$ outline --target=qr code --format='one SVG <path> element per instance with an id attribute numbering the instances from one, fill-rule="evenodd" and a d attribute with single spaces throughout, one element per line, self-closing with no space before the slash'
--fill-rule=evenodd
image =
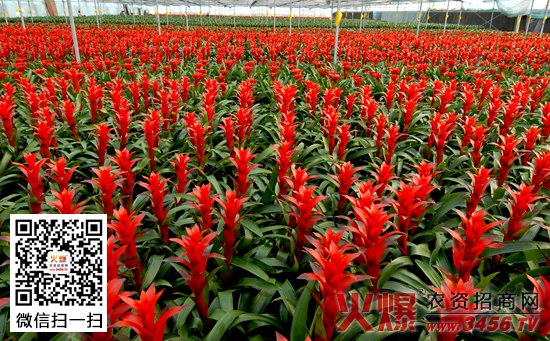
<path id="1" fill-rule="evenodd" d="M 10 322 L 12 331 L 63 331 L 67 332 L 80 331 L 106 331 L 106 261 L 107 224 L 106 215 L 10 215 L 10 235 L 11 239 L 10 252 L 11 264 L 10 273 Z"/>

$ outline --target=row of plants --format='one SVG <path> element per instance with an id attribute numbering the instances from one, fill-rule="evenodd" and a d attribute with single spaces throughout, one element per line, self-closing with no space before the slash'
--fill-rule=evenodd
<path id="1" fill-rule="evenodd" d="M 473 301 L 477 293 L 514 293 L 519 301 L 522 293 L 539 293 L 539 308 L 530 311 L 499 307 L 497 312 L 511 316 L 514 331 L 480 335 L 495 340 L 545 338 L 550 328 L 547 279 L 549 273 L 548 200 L 550 185 L 550 110 L 548 82 L 550 39 L 482 31 L 421 32 L 418 38 L 413 30 L 341 30 L 338 64 L 331 63 L 335 35 L 332 29 L 303 29 L 293 33 L 229 27 L 192 28 L 170 27 L 159 36 L 155 26 L 126 26 L 100 30 L 82 25 L 78 30 L 82 63 L 74 62 L 71 33 L 67 26 L 40 23 L 23 30 L 15 24 L 0 28 L 0 152 L 0 242 L 5 260 L 0 268 L 0 305 L 9 304 L 9 214 L 106 213 L 109 219 L 108 278 L 108 333 L 47 335 L 9 331 L 9 309 L 0 310 L 0 339 L 165 340 L 340 340 L 378 340 L 384 338 L 431 340 L 477 339 L 480 334 L 426 329 L 433 314 L 445 322 L 475 317 L 477 310 L 471 301 L 456 311 L 450 303 L 459 294 Z M 425 294 L 416 296 L 415 332 L 399 332 L 382 320 L 383 314 L 365 311 L 365 320 L 378 331 L 368 332 L 356 321 L 346 328 L 338 295 L 349 293 L 366 297 L 382 293 L 440 293 L 444 299 L 442 307 L 431 307 Z M 537 313 L 531 332 L 519 331 L 520 319 Z"/>
<path id="2" fill-rule="evenodd" d="M 235 26 L 248 28 L 255 27 L 273 27 L 273 17 L 242 17 L 238 16 L 234 18 L 230 16 L 205 16 L 191 15 L 187 17 L 179 15 L 160 15 L 160 23 L 162 26 L 171 25 L 178 27 L 185 26 L 198 27 L 203 26 L 210 27 L 214 26 L 227 27 L 231 27 Z M 75 24 L 82 24 L 97 25 L 97 20 L 103 25 L 133 25 L 134 23 L 138 25 L 157 25 L 157 17 L 153 15 L 142 16 L 100 15 L 99 19 L 94 15 L 82 17 L 74 17 Z M 294 28 L 302 27 L 317 28 L 335 28 L 335 21 L 328 18 L 302 18 L 292 17 L 292 24 Z M 416 29 L 417 23 L 402 22 L 396 23 L 377 20 L 370 20 L 364 19 L 362 27 L 366 29 L 399 28 L 405 28 Z M 37 17 L 31 18 L 36 23 L 65 24 L 69 20 L 62 16 L 47 16 L 45 17 Z M 353 29 L 359 29 L 360 25 L 360 20 L 356 19 L 347 19 L 343 18 L 340 23 L 340 28 Z M 288 28 L 291 20 L 287 17 L 276 17 L 275 22 L 276 28 Z M 447 29 L 475 30 L 481 28 L 477 26 L 459 25 L 449 23 Z M 427 23 L 421 24 L 422 29 L 439 30 L 443 30 L 444 24 Z M 7 22 L 14 23 L 19 23 L 21 19 L 18 17 L 10 17 Z M 25 22 L 30 23 L 31 17 L 24 17 Z"/>

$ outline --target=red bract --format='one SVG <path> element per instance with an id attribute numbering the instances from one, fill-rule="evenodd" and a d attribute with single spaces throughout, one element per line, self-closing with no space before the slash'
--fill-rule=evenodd
<path id="1" fill-rule="evenodd" d="M 239 108 L 236 114 L 232 115 L 235 118 L 237 126 L 237 134 L 239 142 L 239 146 L 242 146 L 246 138 L 250 136 L 250 131 L 253 122 L 254 116 L 251 108 Z"/>
<path id="2" fill-rule="evenodd" d="M 544 151 L 542 152 L 535 152 L 536 156 L 530 164 L 532 169 L 531 178 L 531 185 L 534 186 L 534 192 L 539 192 L 540 188 L 550 189 L 550 151 Z"/>
<path id="3" fill-rule="evenodd" d="M 388 188 L 395 193 L 397 199 L 392 202 L 398 217 L 398 231 L 404 234 L 403 236 L 398 239 L 399 245 L 401 250 L 404 255 L 407 255 L 407 238 L 410 236 L 409 229 L 414 230 L 419 222 L 420 215 L 417 214 L 421 212 L 421 208 L 429 201 L 418 199 L 419 195 L 417 193 L 421 188 L 421 186 L 416 186 L 413 184 L 408 185 L 401 181 L 400 182 L 400 189 L 398 190 L 392 187 Z"/>
<path id="4" fill-rule="evenodd" d="M 85 335 L 83 341 L 109 341 L 113 340 L 112 335 L 112 329 L 111 325 L 116 321 L 126 312 L 131 308 L 128 304 L 120 302 L 120 298 L 129 296 L 133 293 L 127 292 L 120 292 L 120 290 L 125 280 L 125 279 L 114 278 L 107 283 L 107 312 L 109 325 L 106 333 L 93 332 L 93 338 L 85 337 L 88 335 Z"/>
<path id="5" fill-rule="evenodd" d="M 278 165 L 277 172 L 278 176 L 279 196 L 280 197 L 287 194 L 287 188 L 285 178 L 289 170 L 293 163 L 293 155 L 296 150 L 292 148 L 292 142 L 290 141 L 280 143 L 280 147 L 272 146 L 275 151 L 277 155 L 276 161 Z"/>
<path id="6" fill-rule="evenodd" d="M 231 264 L 232 256 L 235 250 L 234 248 L 234 244 L 238 235 L 238 231 L 237 227 L 243 216 L 239 215 L 243 208 L 243 204 L 249 199 L 247 198 L 239 197 L 236 191 L 226 190 L 226 202 L 216 197 L 215 199 L 220 205 L 224 212 L 220 211 L 220 215 L 224 222 L 223 230 L 224 240 L 222 244 L 224 251 L 225 260 L 227 269 L 229 269 Z"/>
<path id="7" fill-rule="evenodd" d="M 406 100 L 405 105 L 403 109 L 403 116 L 404 122 L 403 131 L 404 137 L 407 137 L 411 124 L 412 124 L 413 116 L 416 110 L 417 106 L 419 102 L 422 98 L 422 89 L 419 84 L 412 84 L 407 88 L 406 95 Z"/>
<path id="8" fill-rule="evenodd" d="M 356 100 L 356 96 L 354 93 L 350 93 L 346 98 L 346 107 L 347 111 L 346 118 L 347 120 L 351 119 L 351 117 L 353 110 L 354 105 Z"/>
<path id="9" fill-rule="evenodd" d="M 398 232 L 394 232 L 382 234 L 387 229 L 387 225 L 393 225 L 388 221 L 396 215 L 394 214 L 388 215 L 384 210 L 385 204 L 374 204 L 367 206 L 359 206 L 360 201 L 354 202 L 353 212 L 356 220 L 348 219 L 351 225 L 345 228 L 353 233 L 353 240 L 361 254 L 362 259 L 367 269 L 366 274 L 372 277 L 373 286 L 376 286 L 380 273 L 380 262 L 387 247 L 395 238 L 388 238 Z"/>
<path id="10" fill-rule="evenodd" d="M 346 147 L 350 140 L 351 135 L 352 131 L 350 131 L 351 126 L 347 124 L 343 124 L 343 125 L 338 127 L 338 136 L 337 136 L 339 144 L 338 145 L 338 151 L 337 149 L 338 156 L 338 160 L 342 161 L 346 161 L 344 159 L 346 151 Z"/>
<path id="11" fill-rule="evenodd" d="M 96 134 L 91 133 L 96 139 L 96 152 L 98 156 L 98 166 L 101 167 L 104 165 L 106 152 L 108 145 L 109 140 L 112 139 L 112 135 L 108 134 L 115 129 L 113 128 L 109 128 L 108 123 L 98 124 L 94 125 Z"/>
<path id="12" fill-rule="evenodd" d="M 313 211 L 318 203 L 327 198 L 324 196 L 314 196 L 316 186 L 302 186 L 292 191 L 292 196 L 286 196 L 284 197 L 294 205 L 294 209 L 291 214 L 296 220 L 297 227 L 296 240 L 296 254 L 299 260 L 299 258 L 306 242 L 306 236 L 310 235 L 312 230 L 313 224 L 321 219 L 322 219 L 321 212 L 317 211 Z"/>
<path id="13" fill-rule="evenodd" d="M 182 155 L 175 153 L 175 160 L 170 161 L 174 168 L 175 173 L 178 180 L 176 187 L 176 193 L 181 194 L 185 194 L 186 189 L 188 182 L 188 178 L 189 174 L 195 169 L 192 168 L 188 170 L 187 168 L 189 163 L 191 159 L 188 154 Z M 178 205 L 182 202 L 176 199 L 176 204 Z"/>
<path id="14" fill-rule="evenodd" d="M 495 160 L 500 168 L 499 176 L 497 178 L 499 187 L 502 187 L 515 160 L 519 158 L 520 151 L 513 151 L 521 142 L 520 138 L 516 140 L 514 134 L 507 137 L 501 135 L 500 137 L 501 143 L 496 145 L 501 151 L 500 160 Z"/>
<path id="15" fill-rule="evenodd" d="M 456 81 L 452 80 L 449 86 L 445 87 L 440 97 L 440 102 L 439 113 L 442 114 L 446 113 L 448 110 L 455 97 L 457 90 L 457 85 Z"/>
<path id="16" fill-rule="evenodd" d="M 396 89 L 396 83 L 393 81 L 391 81 L 387 86 L 387 90 L 385 94 L 385 96 L 386 108 L 388 112 L 390 111 L 393 101 L 394 98 L 396 94 L 395 87 Z"/>
<path id="17" fill-rule="evenodd" d="M 51 193 L 57 198 L 51 202 L 46 203 L 46 204 L 54 207 L 58 210 L 59 214 L 80 214 L 86 207 L 81 205 L 85 205 L 85 201 L 79 202 L 73 206 L 73 200 L 77 190 L 68 191 L 67 189 L 63 189 L 63 191 L 61 192 L 52 191 Z"/>
<path id="18" fill-rule="evenodd" d="M 201 108 L 205 113 L 209 123 L 209 132 L 212 127 L 215 113 L 215 109 L 216 105 L 215 102 L 218 95 L 219 89 L 219 83 L 214 79 L 206 79 L 204 82 L 205 89 L 204 96 L 202 99 L 203 105 Z"/>
<path id="19" fill-rule="evenodd" d="M 204 292 L 207 285 L 206 274 L 206 268 L 208 259 L 215 257 L 222 258 L 219 254 L 211 253 L 212 244 L 212 240 L 216 237 L 216 233 L 209 233 L 203 236 L 206 230 L 200 231 L 198 225 L 194 225 L 192 229 L 186 228 L 187 235 L 180 238 L 175 238 L 169 239 L 183 247 L 182 257 L 171 257 L 166 260 L 183 264 L 185 268 L 181 269 L 180 273 L 186 281 L 194 295 L 193 300 L 197 306 L 199 314 L 204 324 L 208 325 L 208 308 L 209 304 L 204 297 Z"/>
<path id="20" fill-rule="evenodd" d="M 205 166 L 203 164 L 205 153 L 205 145 L 207 134 L 207 130 L 202 123 L 198 122 L 196 117 L 194 113 L 188 112 L 184 119 L 185 124 L 187 125 L 187 129 L 192 148 L 194 149 L 197 160 L 198 167 L 201 169 Z"/>
<path id="21" fill-rule="evenodd" d="M 295 96 L 298 90 L 294 84 L 290 84 L 282 86 L 280 83 L 276 82 L 274 84 L 274 90 L 278 108 L 280 113 L 286 113 L 290 111 L 294 111 L 295 100 Z"/>
<path id="22" fill-rule="evenodd" d="M 307 91 L 305 95 L 306 99 L 306 103 L 309 105 L 310 109 L 310 115 L 313 120 L 316 116 L 315 112 L 320 88 L 320 85 L 312 81 L 308 80 L 304 81 L 305 85 L 306 85 Z"/>
<path id="23" fill-rule="evenodd" d="M 462 125 L 463 131 L 463 138 L 461 139 L 460 146 L 460 155 L 464 155 L 466 152 L 470 143 L 472 137 L 474 133 L 475 125 L 477 121 L 477 118 L 468 116 L 464 116 Z"/>
<path id="24" fill-rule="evenodd" d="M 376 145 L 379 146 L 378 153 L 379 154 L 381 149 L 383 137 L 384 137 L 387 123 L 387 120 L 389 116 L 382 113 L 379 116 L 374 118 L 375 123 L 376 127 Z"/>
<path id="25" fill-rule="evenodd" d="M 371 172 L 371 175 L 376 179 L 377 183 L 377 193 L 378 197 L 382 197 L 387 186 L 390 180 L 397 178 L 392 171 L 395 165 L 388 164 L 384 161 L 380 166 L 376 165 L 377 172 Z"/>
<path id="26" fill-rule="evenodd" d="M 30 192 L 26 187 L 25 190 L 29 196 L 29 206 L 33 214 L 37 214 L 41 212 L 42 197 L 44 186 L 42 183 L 44 176 L 40 176 L 40 172 L 42 167 L 47 160 L 48 159 L 42 159 L 37 162 L 38 154 L 31 153 L 27 154 L 25 152 L 24 157 L 26 164 L 26 166 L 20 163 L 13 162 L 21 171 L 24 175 L 26 180 L 30 187 Z"/>
<path id="27" fill-rule="evenodd" d="M 17 133 L 16 128 L 14 122 L 15 113 L 14 112 L 15 105 L 11 104 L 11 97 L 7 97 L 5 94 L 0 100 L 0 119 L 2 122 L 2 129 L 6 135 L 10 145 L 15 148 L 16 138 Z"/>
<path id="28" fill-rule="evenodd" d="M 531 154 L 535 145 L 539 138 L 541 133 L 540 129 L 532 125 L 527 131 L 522 134 L 523 138 L 524 146 L 524 154 L 522 158 L 522 165 L 526 167 L 530 159 Z"/>
<path id="29" fill-rule="evenodd" d="M 388 129 L 385 129 L 386 139 L 386 146 L 385 150 L 386 154 L 385 162 L 389 164 L 391 164 L 396 145 L 397 145 L 398 141 L 398 139 L 404 134 L 399 134 L 400 127 L 397 125 L 393 125 L 395 124 L 391 123 L 388 125 Z"/>
<path id="30" fill-rule="evenodd" d="M 534 295 L 537 295 L 537 307 L 533 309 L 533 315 L 539 316 L 539 319 L 534 326 L 528 326 L 530 327 L 534 327 L 534 332 L 539 334 L 543 337 L 547 337 L 547 336 L 550 331 L 550 284 L 543 276 L 539 277 L 544 285 L 544 287 L 532 277 L 526 273 L 527 278 L 533 283 L 535 290 Z M 530 313 L 524 308 L 522 309 L 531 320 L 537 321 L 537 318 L 532 318 Z M 523 341 L 528 340 L 532 340 L 532 338 L 524 334 L 523 337 L 519 339 Z"/>
<path id="31" fill-rule="evenodd" d="M 108 227 L 116 232 L 118 239 L 125 248 L 124 253 L 125 256 L 123 262 L 127 268 L 132 270 L 136 286 L 141 286 L 141 265 L 138 261 L 136 246 L 136 241 L 143 233 L 136 235 L 135 233 L 137 228 L 145 216 L 145 212 L 138 215 L 137 216 L 135 211 L 130 213 L 123 207 L 121 207 L 113 212 L 116 220 L 108 224 Z"/>
<path id="32" fill-rule="evenodd" d="M 249 81 L 244 81 L 239 84 L 239 86 L 237 92 L 238 99 L 238 103 L 240 108 L 252 108 L 253 104 L 254 104 L 253 87 L 253 83 Z"/>
<path id="33" fill-rule="evenodd" d="M 77 167 L 73 167 L 66 171 L 66 161 L 65 157 L 62 157 L 56 161 L 52 161 L 52 165 L 51 172 L 53 173 L 51 176 L 59 187 L 59 191 L 68 190 L 69 188 L 69 182 L 73 174 Z"/>
<path id="34" fill-rule="evenodd" d="M 544 141 L 548 141 L 547 140 L 550 135 L 550 102 L 543 104 L 541 111 L 541 122 L 543 127 L 542 130 L 542 134 Z"/>
<path id="35" fill-rule="evenodd" d="M 473 151 L 471 154 L 473 161 L 474 168 L 478 168 L 482 157 L 481 150 L 485 143 L 485 137 L 488 135 L 487 132 L 490 129 L 482 125 L 478 125 L 480 126 L 475 126 L 472 138 L 471 139 L 471 143 L 473 147 Z"/>
<path id="36" fill-rule="evenodd" d="M 475 289 L 475 284 L 473 279 L 464 283 L 460 278 L 456 284 L 447 278 L 444 278 L 444 280 L 441 284 L 441 289 L 431 286 L 429 287 L 435 291 L 438 296 L 442 298 L 442 306 L 437 308 L 442 322 L 461 326 L 465 325 L 466 320 L 474 318 L 474 320 L 478 312 L 474 310 L 474 303 L 470 303 L 469 299 L 481 290 L 479 289 Z M 437 341 L 454 341 L 459 332 L 459 327 L 453 330 L 441 331 L 437 330 Z M 456 297 L 464 298 L 465 306 L 457 306 L 455 302 Z"/>
<path id="37" fill-rule="evenodd" d="M 233 164 L 237 169 L 236 173 L 236 177 L 234 180 L 237 190 L 238 194 L 245 196 L 252 182 L 253 184 L 254 180 L 248 180 L 248 176 L 252 170 L 260 165 L 257 164 L 250 164 L 250 162 L 257 154 L 251 154 L 251 148 L 245 149 L 243 148 L 239 149 L 235 148 L 235 157 L 228 158 Z"/>
<path id="38" fill-rule="evenodd" d="M 151 200 L 153 213 L 155 213 L 156 221 L 159 227 L 161 236 L 168 246 L 168 234 L 169 220 L 167 217 L 170 207 L 164 208 L 164 201 L 167 194 L 166 187 L 168 180 L 163 178 L 159 173 L 152 172 L 150 177 L 143 176 L 150 183 L 140 182 L 136 183 L 145 188 L 150 194 L 146 194 Z"/>
<path id="39" fill-rule="evenodd" d="M 524 219 L 528 213 L 534 210 L 534 205 L 538 200 L 544 198 L 534 191 L 535 186 L 528 186 L 522 182 L 519 188 L 519 192 L 513 192 L 507 185 L 505 188 L 513 200 L 507 200 L 509 206 L 510 218 L 506 229 L 504 227 L 504 236 L 503 241 L 513 241 L 522 235 L 531 225 L 529 220 Z"/>
<path id="40" fill-rule="evenodd" d="M 463 81 L 462 86 L 463 84 L 463 89 L 461 93 L 463 100 L 464 100 L 462 108 L 462 120 L 464 121 L 473 104 L 475 104 L 476 96 L 471 84 Z"/>
<path id="41" fill-rule="evenodd" d="M 226 144 L 231 156 L 234 157 L 234 143 L 235 125 L 235 121 L 231 118 L 233 117 L 225 117 L 221 119 L 221 123 L 218 127 L 223 130 L 226 141 Z"/>
<path id="42" fill-rule="evenodd" d="M 447 118 L 443 121 L 439 123 L 438 130 L 437 128 L 435 136 L 436 150 L 436 161 L 438 165 L 443 161 L 444 153 L 444 149 L 447 144 L 449 137 L 453 134 L 454 123 Z"/>
<path id="43" fill-rule="evenodd" d="M 50 158 L 50 146 L 52 146 L 54 133 L 55 129 L 50 121 L 41 119 L 38 119 L 35 125 L 32 126 L 33 130 L 34 130 L 34 134 L 40 143 L 40 153 L 43 158 Z M 49 111 L 49 107 L 45 109 Z"/>
<path id="44" fill-rule="evenodd" d="M 91 184 L 99 189 L 102 201 L 103 212 L 109 216 L 113 216 L 113 195 L 116 189 L 121 183 L 122 179 L 115 179 L 120 175 L 120 171 L 111 175 L 111 165 L 105 167 L 100 167 L 99 169 L 91 168 L 98 178 L 90 180 L 85 180 L 83 181 Z"/>
<path id="45" fill-rule="evenodd" d="M 120 258 L 124 252 L 127 246 L 118 247 L 115 243 L 115 238 L 112 234 L 107 241 L 107 280 L 110 281 L 118 278 L 118 273 L 120 266 L 118 262 Z M 115 246 L 118 248 L 115 250 Z"/>
<path id="46" fill-rule="evenodd" d="M 499 135 L 508 135 L 510 129 L 516 121 L 521 114 L 520 111 L 521 104 L 519 102 L 519 98 L 515 97 L 510 99 L 507 106 L 504 107 L 503 118 L 499 127 Z"/>
<path id="47" fill-rule="evenodd" d="M 135 180 L 137 173 L 132 171 L 134 164 L 140 159 L 131 159 L 131 156 L 136 152 L 129 153 L 125 147 L 123 151 L 115 150 L 116 156 L 110 159 L 112 161 L 118 166 L 120 170 L 120 174 L 123 178 L 122 187 L 122 191 L 124 195 L 122 198 L 125 207 L 129 212 L 133 197 L 133 189 Z"/>
<path id="48" fill-rule="evenodd" d="M 372 122 L 375 118 L 376 111 L 378 110 L 378 102 L 371 97 L 371 90 L 369 85 L 365 85 L 362 89 L 361 98 L 361 112 L 360 116 L 362 121 L 365 122 L 367 137 L 370 137 L 372 134 Z"/>
<path id="49" fill-rule="evenodd" d="M 146 292 L 142 291 L 139 300 L 135 300 L 129 297 L 123 296 L 120 298 L 133 309 L 136 313 L 128 312 L 121 317 L 121 321 L 114 324 L 115 327 L 131 327 L 143 341 L 162 341 L 164 335 L 166 323 L 169 318 L 179 313 L 186 306 L 178 306 L 167 310 L 168 306 L 163 311 L 156 321 L 155 320 L 157 313 L 155 310 L 155 305 L 162 294 L 163 290 L 156 294 L 155 284 L 153 283 Z"/>
<path id="50" fill-rule="evenodd" d="M 120 107 L 119 110 L 115 110 L 115 121 L 117 125 L 117 129 L 116 130 L 120 139 L 120 144 L 119 148 L 122 149 L 125 145 L 129 136 L 128 133 L 129 132 L 132 112 L 129 108 L 129 103 L 125 101 Z"/>
<path id="51" fill-rule="evenodd" d="M 347 201 L 346 197 L 351 186 L 355 182 L 360 178 L 353 175 L 357 172 L 361 171 L 361 168 L 356 168 L 352 169 L 353 165 L 350 161 L 342 165 L 336 164 L 337 174 L 335 175 L 329 175 L 338 183 L 339 199 L 337 209 L 337 214 L 342 214 L 343 207 Z"/>
<path id="52" fill-rule="evenodd" d="M 96 119 L 97 113 L 102 109 L 103 89 L 101 85 L 96 83 L 93 77 L 89 79 L 88 90 L 86 91 L 88 102 L 89 100 L 90 108 L 91 121 L 95 123 Z"/>
<path id="53" fill-rule="evenodd" d="M 478 169 L 474 169 L 476 173 L 467 172 L 472 181 L 472 185 L 470 189 L 470 198 L 466 201 L 467 214 L 469 215 L 475 212 L 479 203 L 483 197 L 483 194 L 495 176 L 490 174 L 493 169 L 487 169 L 482 166 Z"/>
<path id="54" fill-rule="evenodd" d="M 335 142 L 335 135 L 338 127 L 339 115 L 336 109 L 332 106 L 328 106 L 323 112 L 323 116 L 322 120 L 323 124 L 322 131 L 323 129 L 324 134 L 328 139 L 329 154 L 332 155 L 334 150 Z"/>
<path id="55" fill-rule="evenodd" d="M 209 184 L 199 186 L 195 186 L 191 194 L 197 199 L 198 203 L 189 202 L 188 204 L 195 208 L 201 216 L 201 220 L 200 225 L 203 230 L 209 230 L 215 224 L 212 220 L 212 215 L 213 213 L 212 206 L 215 201 L 216 195 L 211 195 L 211 185 Z"/>
<path id="56" fill-rule="evenodd" d="M 316 329 L 316 335 L 315 340 L 324 341 L 331 340 L 335 326 L 339 320 L 340 308 L 338 299 L 338 295 L 345 294 L 351 284 L 369 278 L 366 276 L 359 276 L 349 273 L 344 273 L 345 270 L 352 261 L 360 255 L 357 253 L 349 254 L 345 254 L 347 247 L 339 247 L 332 241 L 330 245 L 324 245 L 330 252 L 327 257 L 323 257 L 319 251 L 308 248 L 305 249 L 314 259 L 320 265 L 310 262 L 313 273 L 306 273 L 299 276 L 298 279 L 314 280 L 318 282 L 320 291 L 324 301 L 323 303 L 319 297 L 314 296 L 322 310 L 322 314 L 323 328 Z"/>
<path id="57" fill-rule="evenodd" d="M 485 237 L 483 235 L 495 227 L 502 224 L 504 220 L 498 221 L 488 224 L 483 221 L 485 217 L 485 211 L 482 209 L 472 213 L 467 216 L 460 211 L 456 211 L 462 219 L 462 225 L 459 229 L 464 231 L 465 237 L 464 239 L 458 232 L 445 227 L 444 229 L 448 231 L 453 238 L 453 260 L 458 273 L 458 278 L 447 272 L 447 274 L 454 282 L 458 282 L 459 279 L 465 282 L 469 281 L 471 270 L 480 263 L 483 258 L 478 258 L 486 248 L 495 248 L 504 247 L 504 245 L 499 243 L 494 243 L 494 240 L 499 236 L 495 234 Z"/>
<path id="58" fill-rule="evenodd" d="M 145 120 L 141 122 L 142 128 L 147 142 L 149 159 L 150 163 L 151 171 L 153 172 L 155 171 L 155 167 L 154 148 L 157 147 L 158 142 L 158 138 L 160 134 L 160 128 L 161 120 L 159 111 L 155 110 L 150 110 L 149 114 L 145 114 Z"/>
<path id="59" fill-rule="evenodd" d="M 79 137 L 76 128 L 75 114 L 77 109 L 76 104 L 74 104 L 69 100 L 65 101 L 63 101 L 63 113 L 65 120 L 69 126 L 76 140 L 78 140 Z"/>
<path id="60" fill-rule="evenodd" d="M 296 121 L 296 117 L 292 111 L 281 114 L 281 120 L 278 121 L 277 124 L 281 138 L 281 142 L 287 142 L 293 146 L 295 142 L 296 134 L 296 129 L 298 125 L 295 121 Z"/>

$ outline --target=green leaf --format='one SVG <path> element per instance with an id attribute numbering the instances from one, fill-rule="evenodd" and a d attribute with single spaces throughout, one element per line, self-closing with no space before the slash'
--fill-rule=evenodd
<path id="1" fill-rule="evenodd" d="M 142 282 L 141 290 L 144 290 L 148 288 L 155 278 L 162 264 L 164 257 L 163 255 L 152 255 L 149 260 L 147 269 Z"/>
<path id="2" fill-rule="evenodd" d="M 439 274 L 434 270 L 435 269 L 425 262 L 417 258 L 416 263 L 428 278 L 433 285 L 437 287 L 438 287 L 442 284 L 441 283 L 443 280 Z"/>
<path id="3" fill-rule="evenodd" d="M 466 206 L 466 198 L 469 197 L 469 193 L 465 192 L 459 192 L 457 193 L 453 193 L 449 194 L 446 198 L 436 210 L 431 218 L 426 225 L 426 229 L 430 229 L 435 223 L 439 222 L 440 218 L 453 209 L 460 206 Z"/>
<path id="4" fill-rule="evenodd" d="M 232 310 L 234 311 L 227 312 L 218 320 L 212 329 L 210 333 L 206 336 L 205 341 L 217 341 L 221 340 L 224 335 L 233 322 L 239 315 L 243 314 L 243 311 Z"/>
<path id="5" fill-rule="evenodd" d="M 382 288 L 384 285 L 391 277 L 395 271 L 401 267 L 409 265 L 412 265 L 412 262 L 408 256 L 403 256 L 393 260 L 390 264 L 387 264 L 381 272 L 377 286 L 378 288 Z"/>
<path id="6" fill-rule="evenodd" d="M 280 287 L 276 285 L 257 278 L 253 278 L 247 277 L 248 278 L 243 278 L 239 280 L 235 287 L 251 287 L 260 290 L 262 289 L 270 291 L 277 291 Z"/>
<path id="7" fill-rule="evenodd" d="M 290 337 L 289 341 L 304 341 L 307 335 L 308 306 L 311 298 L 311 291 L 315 285 L 315 281 L 309 281 L 308 285 L 304 289 L 298 301 L 293 319 L 290 333 Z"/>
<path id="8" fill-rule="evenodd" d="M 499 272 L 495 272 L 487 276 L 475 286 L 476 289 L 480 289 L 483 291 L 487 286 L 490 282 Z"/>
<path id="9" fill-rule="evenodd" d="M 506 246 L 499 248 L 493 248 L 487 249 L 483 252 L 482 257 L 491 257 L 495 255 L 503 254 L 508 253 L 513 253 L 522 251 L 542 249 L 550 249 L 550 244 L 546 242 L 526 241 L 513 241 L 507 242 L 502 243 Z"/>
<path id="10" fill-rule="evenodd" d="M 236 266 L 248 271 L 249 272 L 266 281 L 268 281 L 269 277 L 261 268 L 254 264 L 250 262 L 246 261 L 239 257 L 233 257 L 231 263 Z"/>

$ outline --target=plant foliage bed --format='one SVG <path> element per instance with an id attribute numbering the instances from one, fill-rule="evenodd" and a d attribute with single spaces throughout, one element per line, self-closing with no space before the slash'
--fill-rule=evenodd
<path id="1" fill-rule="evenodd" d="M 197 27 L 201 26 L 214 27 L 234 26 L 239 27 L 273 27 L 273 17 L 240 17 L 220 16 L 213 16 L 207 17 L 203 15 L 202 19 L 197 15 L 189 15 L 187 19 L 181 15 L 169 15 L 167 19 L 165 15 L 161 15 L 159 21 L 162 26 L 185 26 Z M 133 25 L 135 19 L 135 24 L 142 25 L 158 25 L 157 17 L 152 15 L 142 16 L 103 15 L 98 19 L 94 16 L 74 17 L 75 24 L 82 24 L 97 25 L 98 20 L 102 25 Z M 327 18 L 302 18 L 292 17 L 292 25 L 294 29 L 300 27 L 325 28 L 334 28 L 335 22 Z M 362 28 L 369 29 L 394 28 L 395 27 L 416 29 L 417 23 L 402 22 L 398 23 L 375 20 L 371 20 L 363 19 Z M 32 18 L 35 23 L 43 23 L 64 24 L 68 22 L 68 17 L 58 16 L 54 17 L 36 17 Z M 344 19 L 340 20 L 340 27 L 350 29 L 359 29 L 360 25 L 360 20 Z M 276 28 L 288 28 L 290 20 L 288 17 L 276 17 L 275 22 Z M 429 23 L 421 23 L 421 29 L 436 29 L 443 30 L 444 24 Z M 461 30 L 470 30 L 479 29 L 482 27 L 467 25 L 460 25 Z M 14 23 L 20 23 L 20 17 L 10 17 L 7 22 Z M 449 22 L 446 29 L 457 29 L 459 25 Z M 25 23 L 31 23 L 31 17 L 24 17 Z"/>
<path id="2" fill-rule="evenodd" d="M 164 27 L 160 36 L 156 26 L 124 26 L 98 30 L 94 25 L 77 28 L 82 63 L 75 63 L 71 35 L 67 25 L 35 24 L 23 30 L 17 24 L 0 27 L 0 247 L 9 256 L 9 214 L 107 213 L 110 231 L 108 259 L 109 289 L 110 329 L 105 335 L 10 333 L 7 305 L 0 312 L 0 339 L 165 340 L 276 340 L 276 332 L 291 340 L 368 340 L 385 338 L 431 340 L 477 339 L 482 336 L 494 340 L 545 338 L 550 326 L 546 276 L 550 274 L 547 224 L 550 169 L 549 37 L 472 31 L 422 32 L 418 38 L 412 30 L 341 30 L 337 65 L 333 64 L 334 30 L 326 29 L 277 30 L 216 27 L 190 28 Z M 496 305 L 491 309 L 512 318 L 497 334 L 428 330 L 428 312 L 453 323 L 450 302 L 459 294 L 472 300 L 479 292 L 496 296 L 505 292 L 513 293 L 519 306 L 522 293 L 538 293 L 539 308 L 531 311 Z M 376 331 L 366 332 L 358 322 L 342 329 L 345 316 L 338 299 L 348 292 L 364 298 L 371 294 L 416 293 L 415 331 L 397 332 L 382 324 L 384 315 L 367 310 L 362 315 Z M 0 266 L 0 306 L 9 304 L 9 261 Z M 529 332 L 520 331 L 520 320 L 534 313 L 539 318 Z M 431 307 L 426 293 L 438 293 L 445 299 L 441 307 Z M 475 316 L 474 302 L 454 312 Z M 144 312 L 157 311 L 157 323 L 145 322 Z M 158 300 L 148 302 L 143 295 L 162 292 Z"/>

